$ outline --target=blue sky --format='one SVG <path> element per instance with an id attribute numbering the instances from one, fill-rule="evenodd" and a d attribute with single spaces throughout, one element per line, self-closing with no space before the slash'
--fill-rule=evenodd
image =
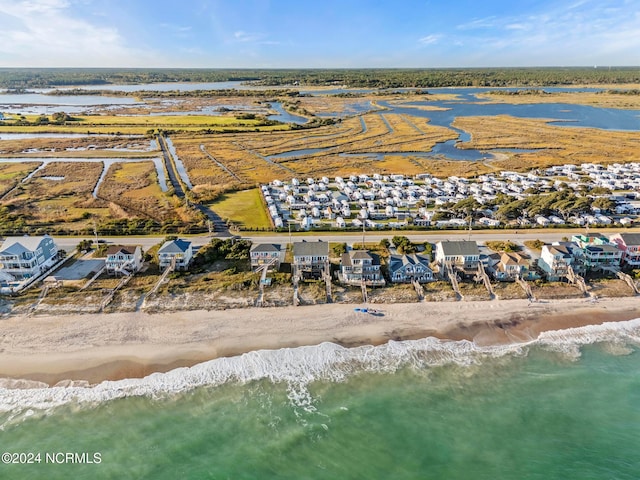
<path id="1" fill-rule="evenodd" d="M 222 68 L 339 67 L 453 67 L 615 65 L 640 65 L 640 0 L 448 0 L 400 1 L 324 0 L 313 2 L 302 0 L 0 0 L 0 67 L 188 67 Z"/>

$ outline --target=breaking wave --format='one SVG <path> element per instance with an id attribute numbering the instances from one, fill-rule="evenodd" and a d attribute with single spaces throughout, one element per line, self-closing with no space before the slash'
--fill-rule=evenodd
<path id="1" fill-rule="evenodd" d="M 621 345 L 640 345 L 640 319 L 623 322 L 615 322 L 556 331 L 543 332 L 536 340 L 522 343 L 494 346 L 479 346 L 469 341 L 444 341 L 432 337 L 418 340 L 392 341 L 382 345 L 346 348 L 333 343 L 325 343 L 315 346 L 254 351 L 235 357 L 214 359 L 188 368 L 180 368 L 164 373 L 156 373 L 140 379 L 128 379 L 117 381 L 106 381 L 94 386 L 73 385 L 64 387 L 28 388 L 0 388 L 0 412 L 27 415 L 34 410 L 43 410 L 69 403 L 94 403 L 134 396 L 145 396 L 159 398 L 205 386 L 215 386 L 233 382 L 241 384 L 264 379 L 288 384 L 289 398 L 294 405 L 304 408 L 313 405 L 306 386 L 316 380 L 342 381 L 352 375 L 362 372 L 393 372 L 406 367 L 422 368 L 452 364 L 463 366 L 480 365 L 483 360 L 511 355 L 516 356 L 526 355 L 532 346 L 565 354 L 571 358 L 578 357 L 582 346 L 597 343 L 607 343 Z"/>

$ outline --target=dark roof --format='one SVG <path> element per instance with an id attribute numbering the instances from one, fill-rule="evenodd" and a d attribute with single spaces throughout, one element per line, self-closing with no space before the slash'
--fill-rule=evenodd
<path id="1" fill-rule="evenodd" d="M 442 245 L 442 250 L 445 256 L 464 256 L 479 255 L 479 250 L 476 242 L 472 241 L 446 241 L 442 242 L 437 242 Z"/>
<path id="2" fill-rule="evenodd" d="M 281 248 L 282 247 L 278 244 L 274 244 L 263 243 L 259 244 L 253 244 L 250 250 L 250 252 L 280 252 Z"/>
<path id="3" fill-rule="evenodd" d="M 136 246 L 111 246 L 107 249 L 106 253 L 107 255 L 111 255 L 115 254 L 122 253 L 126 255 L 133 255 L 135 252 L 136 248 L 139 248 Z"/>
<path id="4" fill-rule="evenodd" d="M 398 254 L 392 254 L 389 258 L 389 268 L 391 272 L 395 271 L 406 265 L 414 265 L 421 264 L 428 268 L 429 268 L 429 259 L 427 256 L 419 254 L 406 254 L 402 255 Z"/>
<path id="5" fill-rule="evenodd" d="M 293 256 L 313 256 L 317 257 L 322 256 L 328 256 L 329 252 L 329 247 L 328 242 L 319 241 L 313 242 L 307 242 L 303 240 L 302 242 L 293 242 Z"/>
<path id="6" fill-rule="evenodd" d="M 365 250 L 352 250 L 343 254 L 341 260 L 341 264 L 344 266 L 353 266 L 353 259 L 358 259 L 362 260 L 371 259 L 371 265 L 380 265 L 380 260 L 378 255 L 369 252 Z"/>
<path id="7" fill-rule="evenodd" d="M 187 251 L 191 244 L 191 242 L 185 240 L 177 239 L 176 240 L 168 241 L 163 244 L 159 249 L 158 253 L 183 253 Z"/>
<path id="8" fill-rule="evenodd" d="M 611 245 L 606 244 L 602 245 L 586 245 L 585 250 L 593 252 L 600 252 L 604 251 L 611 252 L 618 252 L 620 251 L 618 247 L 614 245 Z"/>
<path id="9" fill-rule="evenodd" d="M 554 255 L 559 253 L 560 254 L 564 256 L 562 257 L 571 257 L 572 255 L 572 249 L 571 249 L 566 245 L 545 245 L 552 254 Z"/>
<path id="10" fill-rule="evenodd" d="M 621 233 L 620 236 L 622 239 L 625 245 L 629 246 L 632 245 L 640 245 L 640 233 Z"/>

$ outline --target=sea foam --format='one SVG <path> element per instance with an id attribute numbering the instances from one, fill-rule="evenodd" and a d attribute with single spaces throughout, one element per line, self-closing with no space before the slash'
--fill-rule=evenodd
<path id="1" fill-rule="evenodd" d="M 188 391 L 201 386 L 214 386 L 232 382 L 240 384 L 266 379 L 276 383 L 287 382 L 291 402 L 303 408 L 313 408 L 306 386 L 316 380 L 341 381 L 360 372 L 394 372 L 401 368 L 410 367 L 421 368 L 451 364 L 465 366 L 481 364 L 484 359 L 502 357 L 508 355 L 526 355 L 532 346 L 564 353 L 571 357 L 579 356 L 581 346 L 604 342 L 622 344 L 640 345 L 640 319 L 540 333 L 538 339 L 528 342 L 494 346 L 479 346 L 469 341 L 446 341 L 431 337 L 417 340 L 391 341 L 383 345 L 348 348 L 332 343 L 275 350 L 260 350 L 233 357 L 215 359 L 187 368 L 180 368 L 164 373 L 155 373 L 144 378 L 106 381 L 91 387 L 81 386 L 18 389 L 0 388 L 0 412 L 24 412 L 32 409 L 43 410 L 69 403 L 95 403 L 133 396 L 145 396 L 157 398 Z"/>

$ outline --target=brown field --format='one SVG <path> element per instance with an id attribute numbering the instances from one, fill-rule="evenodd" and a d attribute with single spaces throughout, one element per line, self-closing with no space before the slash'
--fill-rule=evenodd
<path id="1" fill-rule="evenodd" d="M 536 95 L 497 95 L 488 93 L 478 94 L 477 97 L 489 100 L 492 103 L 525 104 L 558 103 L 589 105 L 604 108 L 631 109 L 640 109 L 640 95 L 626 95 L 605 93 L 587 92 L 558 92 Z M 606 87 L 612 89 L 627 88 L 631 88 L 627 85 L 622 86 L 614 86 Z M 601 85 L 596 88 L 606 88 Z"/>
<path id="2" fill-rule="evenodd" d="M 173 140 L 179 156 L 185 165 L 194 186 L 194 193 L 201 199 L 213 198 L 220 193 L 231 189 L 246 188 L 276 179 L 289 179 L 293 177 L 347 175 L 355 172 L 376 173 L 401 173 L 411 175 L 424 172 L 445 176 L 449 175 L 472 176 L 494 171 L 504 167 L 493 162 L 448 161 L 443 159 L 393 155 L 393 152 L 429 152 L 436 143 L 456 138 L 457 134 L 449 129 L 433 125 L 425 118 L 379 112 L 346 119 L 335 125 L 309 130 L 298 130 L 263 133 L 242 133 L 219 135 L 174 135 Z M 325 149 L 320 152 L 268 159 L 269 156 L 303 149 Z M 388 153 L 381 158 L 356 154 L 369 152 Z M 202 151 L 201 145 L 221 164 L 229 171 L 222 168 Z M 340 154 L 352 154 L 346 158 Z"/>
<path id="3" fill-rule="evenodd" d="M 114 163 L 109 169 L 104 180 L 100 186 L 98 193 L 98 198 L 114 203 L 122 208 L 133 216 L 150 218 L 158 221 L 177 220 L 195 220 L 194 213 L 186 211 L 177 197 L 168 193 L 162 192 L 158 183 L 156 170 L 153 162 Z"/>
<path id="4" fill-rule="evenodd" d="M 369 102 L 374 99 L 370 97 L 350 97 L 316 96 L 314 97 L 302 97 L 295 99 L 300 101 L 299 105 L 307 111 L 315 115 L 332 114 L 342 114 L 349 110 L 349 105 Z M 372 105 L 371 109 L 376 109 L 376 107 Z"/>
<path id="5" fill-rule="evenodd" d="M 46 225 L 52 222 L 63 222 L 67 224 L 83 224 L 86 220 L 87 212 L 91 214 L 98 214 L 102 209 L 92 197 L 91 193 L 99 177 L 103 167 L 102 163 L 96 162 L 51 162 L 30 179 L 3 199 L 5 204 L 28 220 L 30 224 L 36 225 L 41 224 Z M 51 180 L 44 177 L 63 177 L 63 180 Z"/>
<path id="6" fill-rule="evenodd" d="M 0 163 L 0 198 L 3 196 L 13 188 L 23 179 L 27 176 L 34 170 L 42 164 L 38 162 L 31 162 L 27 163 Z"/>
<path id="7" fill-rule="evenodd" d="M 519 170 L 568 163 L 576 164 L 592 162 L 605 163 L 640 161 L 640 137 L 634 132 L 611 131 L 587 128 L 579 128 L 549 125 L 547 120 L 518 118 L 507 116 L 488 116 L 484 117 L 459 117 L 453 122 L 455 126 L 471 133 L 472 141 L 461 144 L 461 148 L 473 148 L 481 150 L 496 148 L 507 148 L 542 149 L 533 153 L 505 155 L 506 158 L 490 162 L 497 169 Z"/>
<path id="8" fill-rule="evenodd" d="M 45 154 L 57 153 L 66 156 L 85 156 L 90 153 L 94 156 L 96 152 L 104 151 L 105 156 L 120 156 L 157 155 L 146 150 L 150 144 L 150 138 L 104 137 L 91 136 L 93 137 L 61 138 L 34 138 L 15 140 L 0 140 L 0 155 L 9 157 L 16 155 L 22 157 L 31 155 L 38 156 Z M 130 151 L 121 151 L 112 149 L 130 149 Z"/>

